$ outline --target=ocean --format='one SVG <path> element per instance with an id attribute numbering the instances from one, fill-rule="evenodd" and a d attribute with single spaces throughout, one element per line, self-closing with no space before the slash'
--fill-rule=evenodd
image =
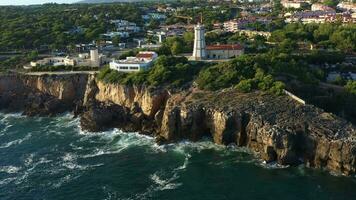
<path id="1" fill-rule="evenodd" d="M 289 200 L 298 199 L 356 199 L 356 178 L 332 175 L 325 171 L 308 169 L 302 166 L 295 167 L 281 166 L 274 164 L 265 164 L 245 148 L 240 148 L 233 146 L 226 147 L 213 144 L 209 138 L 195 143 L 186 141 L 167 145 L 157 145 L 152 137 L 131 133 L 126 133 L 116 129 L 95 133 L 84 132 L 80 128 L 78 119 L 69 114 L 51 118 L 43 117 L 26 117 L 19 114 L 6 114 L 0 113 L 0 200 L 42 199 L 54 200 L 61 199 L 66 200 L 115 199 L 170 199 L 188 200 L 195 199 L 209 200 L 232 199 L 244 200 L 263 199 L 285 199 Z"/>

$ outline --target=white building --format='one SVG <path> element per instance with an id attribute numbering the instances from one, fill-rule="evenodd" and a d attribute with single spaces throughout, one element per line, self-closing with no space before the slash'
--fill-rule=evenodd
<path id="1" fill-rule="evenodd" d="M 142 15 L 142 19 L 146 21 L 153 19 L 154 20 L 164 20 L 168 17 L 164 14 L 158 13 L 149 13 L 145 15 Z"/>
<path id="2" fill-rule="evenodd" d="M 284 8 L 293 8 L 298 9 L 303 7 L 304 6 L 308 5 L 309 4 L 305 1 L 291 0 L 293 1 L 286 0 L 282 0 L 281 3 Z"/>
<path id="3" fill-rule="evenodd" d="M 149 69 L 154 61 L 158 57 L 157 53 L 150 51 L 142 51 L 144 52 L 140 52 L 134 57 L 127 57 L 126 59 L 122 60 L 113 60 L 110 64 L 110 69 L 116 70 L 122 72 L 136 72 Z"/>
<path id="4" fill-rule="evenodd" d="M 319 3 L 314 3 L 313 5 L 312 3 L 311 10 L 314 11 L 336 11 L 332 8 Z"/>
<path id="5" fill-rule="evenodd" d="M 206 47 L 207 57 L 207 59 L 211 60 L 218 59 L 216 60 L 223 59 L 228 59 L 236 57 L 242 55 L 244 52 L 244 47 L 238 44 L 225 44 L 223 45 L 211 45 Z"/>
<path id="6" fill-rule="evenodd" d="M 120 32 L 110 32 L 103 34 L 102 35 L 102 36 L 107 37 L 111 39 L 117 36 L 119 36 L 121 38 L 125 38 L 129 37 L 129 32 L 122 31 Z"/>
<path id="7" fill-rule="evenodd" d="M 205 59 L 207 55 L 206 51 L 205 34 L 205 29 L 204 25 L 199 24 L 194 27 L 195 33 L 194 46 L 193 50 L 193 54 L 191 58 L 193 60 L 203 60 Z"/>
<path id="8" fill-rule="evenodd" d="M 348 2 L 340 2 L 337 6 L 337 8 L 341 10 L 346 11 L 356 12 L 356 3 Z"/>
<path id="9" fill-rule="evenodd" d="M 107 58 L 103 55 L 99 55 L 98 50 L 96 49 L 92 49 L 91 51 L 90 49 L 90 54 L 86 53 L 80 54 L 76 57 L 68 57 L 70 56 L 62 57 L 58 57 L 60 56 L 54 57 L 50 57 L 35 61 L 30 62 L 30 66 L 32 67 L 43 66 L 79 66 L 98 67 L 107 62 Z"/>
<path id="10" fill-rule="evenodd" d="M 118 19 L 120 20 L 111 20 L 110 22 L 116 26 L 116 30 L 119 32 L 126 32 L 135 33 L 140 31 L 141 30 L 140 27 L 137 26 L 136 23 L 131 22 L 124 20 Z"/>

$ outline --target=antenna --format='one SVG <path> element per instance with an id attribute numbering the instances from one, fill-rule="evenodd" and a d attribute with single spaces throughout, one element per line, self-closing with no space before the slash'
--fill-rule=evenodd
<path id="1" fill-rule="evenodd" d="M 203 24 L 203 15 L 201 11 L 200 16 L 200 23 Z"/>

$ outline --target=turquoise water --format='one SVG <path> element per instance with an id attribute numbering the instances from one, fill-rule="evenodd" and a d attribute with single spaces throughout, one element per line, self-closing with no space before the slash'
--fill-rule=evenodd
<path id="1" fill-rule="evenodd" d="M 0 114 L 0 199 L 50 199 L 156 199 L 287 199 L 356 199 L 356 178 L 332 176 L 325 172 L 307 169 L 303 167 L 283 167 L 275 165 L 265 165 L 245 149 L 215 145 L 208 140 L 195 143 L 183 142 L 171 145 L 159 146 L 155 144 L 153 138 L 132 133 L 124 133 L 116 129 L 98 133 L 88 133 L 80 130 L 78 119 L 72 119 L 72 115 L 66 115 L 54 118 L 29 118 L 14 114 Z"/>

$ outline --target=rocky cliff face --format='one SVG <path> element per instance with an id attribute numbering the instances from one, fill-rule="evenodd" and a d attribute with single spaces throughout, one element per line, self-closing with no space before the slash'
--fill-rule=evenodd
<path id="1" fill-rule="evenodd" d="M 162 88 L 151 88 L 144 86 L 127 86 L 103 83 L 95 80 L 93 75 L 67 75 L 65 76 L 9 76 L 0 78 L 0 107 L 5 108 L 14 107 L 10 99 L 15 97 L 20 100 L 15 105 L 21 103 L 27 106 L 20 107 L 25 110 L 25 114 L 47 114 L 54 113 L 64 110 L 71 110 L 80 115 L 82 127 L 89 130 L 96 131 L 112 127 L 118 127 L 125 130 L 136 131 L 146 134 L 152 134 L 156 137 L 158 142 L 173 142 L 183 139 L 198 140 L 205 136 L 211 136 L 215 143 L 224 145 L 231 144 L 248 147 L 263 159 L 269 162 L 275 161 L 285 165 L 295 165 L 303 163 L 310 167 L 326 169 L 333 172 L 348 174 L 355 174 L 356 166 L 356 132 L 354 126 L 342 119 L 310 105 L 301 105 L 286 96 L 277 97 L 259 92 L 243 94 L 231 89 L 223 91 L 212 92 L 200 91 L 194 88 L 174 93 Z"/>
<path id="2" fill-rule="evenodd" d="M 63 75 L 59 76 L 53 75 L 33 76 L 25 75 L 9 75 L 0 77 L 0 109 L 5 109 L 9 111 L 24 111 L 25 114 L 30 115 L 47 115 L 59 113 L 75 109 L 75 107 L 81 104 L 80 102 L 84 99 L 84 95 L 86 90 L 88 79 L 87 75 L 76 74 L 74 75 Z"/>

